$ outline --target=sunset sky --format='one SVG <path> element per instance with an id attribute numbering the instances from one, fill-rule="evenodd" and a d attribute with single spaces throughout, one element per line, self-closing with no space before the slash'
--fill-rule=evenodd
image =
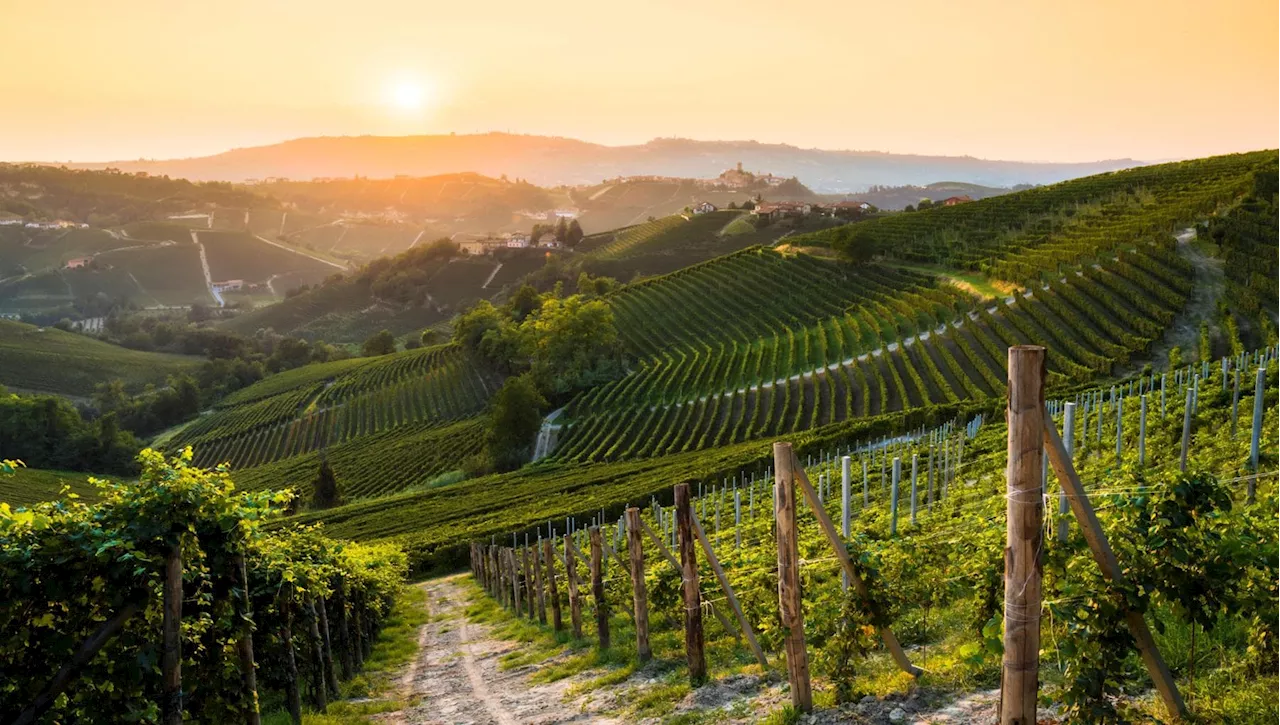
<path id="1" fill-rule="evenodd" d="M 82 161 L 193 156 L 302 136 L 506 131 L 567 136 L 610 144 L 639 143 L 658 136 L 786 142 L 798 146 L 957 155 L 1024 160 L 1166 159 L 1278 146 L 1277 3 L 1273 0 L 1146 0 L 813 2 L 680 1 L 376 0 L 221 0 L 214 2 L 159 0 L 1 0 L 4 40 L 0 45 L 0 160 Z"/>

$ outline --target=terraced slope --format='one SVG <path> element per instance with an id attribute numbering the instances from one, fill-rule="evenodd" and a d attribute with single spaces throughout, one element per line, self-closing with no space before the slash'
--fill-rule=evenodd
<path id="1" fill-rule="evenodd" d="M 369 495 L 403 488 L 446 467 L 456 468 L 460 460 L 476 452 L 482 438 L 475 431 L 450 425 L 476 417 L 501 382 L 478 367 L 456 346 L 444 345 L 371 359 L 348 360 L 301 368 L 272 377 L 228 397 L 218 410 L 192 423 L 165 443 L 169 448 L 193 447 L 196 463 L 207 466 L 226 462 L 234 470 L 249 469 L 245 479 L 269 485 L 273 476 L 284 476 L 276 485 L 291 483 L 294 472 L 306 469 L 313 478 L 320 450 L 325 450 L 362 482 L 348 495 Z M 405 454 L 390 455 L 396 448 L 406 448 Z M 459 441 L 448 440 L 452 435 L 465 433 Z"/>
<path id="2" fill-rule="evenodd" d="M 1026 283 L 1043 275 L 1054 276 L 1061 264 L 1073 264 L 1080 255 L 1109 250 L 1141 237 L 1164 234 L 1201 220 L 1253 188 L 1253 172 L 1275 162 L 1275 151 L 1262 151 L 1141 167 L 1092 176 L 964 204 L 890 216 L 796 238 L 796 244 L 833 246 L 838 249 L 865 248 L 903 260 L 985 271 L 997 278 Z"/>
<path id="3" fill-rule="evenodd" d="M 876 416 L 988 397 L 1004 392 L 1006 348 L 1019 343 L 1049 346 L 1050 385 L 1079 384 L 1110 373 L 1113 367 L 1148 349 L 1185 303 L 1191 288 L 1191 268 L 1169 248 L 1144 244 L 1098 266 L 1075 270 L 1055 282 L 964 314 L 930 318 L 912 336 L 885 337 L 873 331 L 866 343 L 845 347 L 854 320 L 876 320 L 870 305 L 899 306 L 916 293 L 907 288 L 878 301 L 852 305 L 848 313 L 763 343 L 718 343 L 678 360 L 669 355 L 623 380 L 596 390 L 573 403 L 569 427 L 554 454 L 560 459 L 583 462 L 666 455 L 800 431 L 863 416 Z M 939 305 L 930 314 L 949 312 Z"/>

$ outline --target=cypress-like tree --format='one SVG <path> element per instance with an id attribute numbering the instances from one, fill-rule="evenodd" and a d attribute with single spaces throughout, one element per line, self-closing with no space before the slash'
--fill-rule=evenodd
<path id="1" fill-rule="evenodd" d="M 320 456 L 320 468 L 316 479 L 313 485 L 313 495 L 312 504 L 314 509 L 327 509 L 342 504 L 342 498 L 336 477 L 323 449 Z"/>

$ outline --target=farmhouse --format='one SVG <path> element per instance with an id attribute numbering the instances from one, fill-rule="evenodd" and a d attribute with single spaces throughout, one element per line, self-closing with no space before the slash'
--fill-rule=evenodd
<path id="1" fill-rule="evenodd" d="M 973 201 L 968 195 L 960 195 L 947 198 L 940 202 L 942 206 L 952 206 Z"/>
<path id="2" fill-rule="evenodd" d="M 89 263 L 92 259 L 92 257 L 78 257 L 67 260 L 66 269 L 74 269 L 83 267 Z"/>
<path id="3" fill-rule="evenodd" d="M 805 202 L 761 202 L 750 212 L 754 215 L 763 218 L 771 222 L 786 218 L 800 218 L 810 215 L 813 210 L 813 205 Z"/>
<path id="4" fill-rule="evenodd" d="M 212 287 L 219 292 L 232 291 L 241 291 L 245 286 L 244 280 L 238 279 L 233 279 L 224 281 L 212 283 Z"/>
<path id="5" fill-rule="evenodd" d="M 553 233 L 544 233 L 537 239 L 537 246 L 541 248 L 558 249 L 562 247 L 562 244 Z"/>
<path id="6" fill-rule="evenodd" d="M 692 206 L 692 210 L 695 215 L 705 214 L 717 211 L 717 207 L 713 204 L 706 201 L 701 201 Z"/>

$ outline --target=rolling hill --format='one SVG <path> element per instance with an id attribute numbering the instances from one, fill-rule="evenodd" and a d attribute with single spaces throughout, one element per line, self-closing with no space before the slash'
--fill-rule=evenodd
<path id="1" fill-rule="evenodd" d="M 4 320 L 0 320 L 0 384 L 19 390 L 83 397 L 91 395 L 97 383 L 119 378 L 132 388 L 149 383 L 163 385 L 168 375 L 193 370 L 203 358 L 131 350 L 94 339 L 84 335 Z"/>
<path id="2" fill-rule="evenodd" d="M 325 137 L 297 139 L 267 146 L 237 149 L 208 157 L 157 161 L 123 161 L 104 164 L 77 164 L 82 168 L 114 168 L 200 180 L 241 181 L 271 177 L 298 179 L 363 176 L 388 178 L 400 175 L 424 176 L 462 171 L 524 179 L 543 186 L 592 184 L 618 176 L 652 175 L 689 178 L 710 178 L 742 161 L 747 168 L 766 170 L 784 177 L 794 176 L 820 193 L 859 192 L 873 185 L 926 184 L 943 179 L 997 186 L 1046 183 L 1136 165 L 1131 159 L 1077 164 L 1005 162 L 962 157 L 903 155 L 877 152 L 810 149 L 748 141 L 696 141 L 684 139 L 659 139 L 635 146 L 606 146 L 565 138 L 491 133 L 487 134 L 390 137 Z"/>

